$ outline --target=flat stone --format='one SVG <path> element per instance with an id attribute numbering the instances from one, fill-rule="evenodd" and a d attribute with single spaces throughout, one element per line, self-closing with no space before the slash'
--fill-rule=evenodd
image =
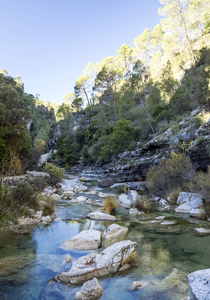
<path id="1" fill-rule="evenodd" d="M 93 279 L 88 281 L 83 284 L 81 289 L 80 291 L 76 293 L 76 300 L 90 300 L 99 299 L 102 295 L 104 291 L 102 284 L 99 282 L 97 278 L 93 278 Z"/>
<path id="2" fill-rule="evenodd" d="M 94 212 L 92 212 L 87 215 L 87 218 L 89 218 L 93 220 L 97 220 L 110 221 L 115 221 L 116 219 L 116 217 L 102 212 L 96 211 Z"/>
<path id="3" fill-rule="evenodd" d="M 188 276 L 190 291 L 190 299 L 193 300 L 209 300 L 210 298 L 210 269 L 204 269 L 206 270 L 201 270 L 190 273 Z"/>
<path id="4" fill-rule="evenodd" d="M 175 221 L 164 221 L 160 223 L 160 225 L 165 226 L 175 225 L 178 223 Z"/>
<path id="5" fill-rule="evenodd" d="M 192 209 L 189 213 L 190 216 L 193 217 L 201 219 L 204 219 L 205 217 L 205 213 L 204 209 Z"/>
<path id="6" fill-rule="evenodd" d="M 80 203 L 82 202 L 86 202 L 87 198 L 88 197 L 83 196 L 79 196 L 78 198 L 77 196 L 77 202 Z"/>
<path id="7" fill-rule="evenodd" d="M 120 268 L 125 264 L 129 263 L 129 259 L 131 258 L 137 247 L 137 243 L 127 240 L 125 241 L 119 242 L 112 245 L 104 250 L 99 254 L 90 254 L 81 257 L 72 263 L 72 267 L 69 271 L 58 274 L 54 279 L 59 282 L 66 283 L 76 284 L 80 284 L 97 276 L 97 278 L 107 276 L 111 276 L 116 273 L 117 273 Z"/>
<path id="8" fill-rule="evenodd" d="M 116 196 L 113 194 L 106 193 L 100 192 L 99 191 L 98 196 L 101 198 L 105 198 L 110 196 L 111 197 Z"/>
<path id="9" fill-rule="evenodd" d="M 127 234 L 128 230 L 128 228 L 121 226 L 117 224 L 111 224 L 104 232 L 104 238 L 107 240 L 111 240 L 120 236 L 125 235 Z"/>
<path id="10" fill-rule="evenodd" d="M 206 236 L 204 235 L 209 235 L 210 233 L 210 229 L 200 228 L 196 228 L 194 229 L 199 235 Z"/>
<path id="11" fill-rule="evenodd" d="M 158 228 L 156 231 L 156 233 L 161 234 L 176 234 L 174 235 L 178 234 L 181 234 L 182 232 L 183 231 L 179 228 Z"/>
<path id="12" fill-rule="evenodd" d="M 167 217 L 163 216 L 159 216 L 154 219 L 159 220 L 161 221 L 165 219 Z"/>
<path id="13" fill-rule="evenodd" d="M 63 247 L 65 248 L 81 250 L 90 250 L 99 248 L 101 245 L 101 232 L 96 230 L 84 230 L 79 233 L 79 234 L 75 236 L 71 239 L 65 242 L 61 245 L 62 249 Z"/>

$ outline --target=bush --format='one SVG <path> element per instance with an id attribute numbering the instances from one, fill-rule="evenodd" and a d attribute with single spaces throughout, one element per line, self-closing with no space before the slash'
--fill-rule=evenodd
<path id="1" fill-rule="evenodd" d="M 193 191 L 197 192 L 203 195 L 204 199 L 205 199 L 205 203 L 206 203 L 210 204 L 210 165 L 208 168 L 208 171 L 205 173 L 201 171 L 197 172 L 195 175 L 193 182 Z"/>
<path id="2" fill-rule="evenodd" d="M 47 185 L 47 181 L 45 177 L 36 177 L 33 181 L 33 183 L 36 188 L 38 192 L 42 192 Z"/>
<path id="3" fill-rule="evenodd" d="M 16 187 L 12 189 L 11 194 L 13 201 L 16 205 L 24 206 L 25 205 L 32 208 L 36 209 L 36 208 L 38 204 L 36 200 L 36 194 L 37 190 L 36 190 L 35 186 L 29 184 L 25 182 L 19 182 Z"/>
<path id="4" fill-rule="evenodd" d="M 153 167 L 149 169 L 146 180 L 150 193 L 160 196 L 165 196 L 169 194 L 173 189 L 177 188 L 181 188 L 188 183 L 194 178 L 195 172 L 194 168 L 190 160 L 190 158 L 184 154 L 173 155 L 172 157 L 160 162 L 158 166 Z"/>
<path id="5" fill-rule="evenodd" d="M 143 211 L 144 212 L 148 211 L 150 203 L 150 199 L 146 196 L 142 196 L 138 198 L 134 204 L 134 207 L 138 209 L 139 211 Z"/>
<path id="6" fill-rule="evenodd" d="M 43 216 L 52 215 L 54 212 L 54 207 L 55 201 L 49 196 L 48 195 L 45 199 L 45 203 L 46 202 L 43 206 Z"/>
<path id="7" fill-rule="evenodd" d="M 63 180 L 65 174 L 65 170 L 62 168 L 61 168 L 54 166 L 50 163 L 46 163 L 44 169 L 45 167 L 45 171 L 49 174 L 49 184 L 51 185 L 55 185 L 62 181 L 62 178 Z"/>
<path id="8" fill-rule="evenodd" d="M 114 214 L 119 205 L 119 203 L 114 196 L 108 196 L 105 198 L 104 209 L 107 214 Z"/>
<path id="9" fill-rule="evenodd" d="M 170 203 L 172 204 L 176 204 L 177 202 L 177 200 L 181 191 L 181 189 L 179 186 L 178 188 L 174 188 L 170 193 L 169 195 Z"/>

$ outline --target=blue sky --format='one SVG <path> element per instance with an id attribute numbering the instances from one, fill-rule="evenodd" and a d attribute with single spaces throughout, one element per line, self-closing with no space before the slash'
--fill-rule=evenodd
<path id="1" fill-rule="evenodd" d="M 154 26 L 160 22 L 160 17 L 157 10 L 161 6 L 158 0 L 64 0 L 0 0 L 0 18 L 1 22 L 0 31 L 0 69 L 6 69 L 10 76 L 20 76 L 25 86 L 26 93 L 40 94 L 40 99 L 58 103 L 62 103 L 64 96 L 73 90 L 74 85 L 77 79 L 89 61 L 97 62 L 108 56 L 115 55 L 117 51 L 124 42 L 132 47 L 134 38 L 141 34 L 146 27 L 152 30 Z"/>

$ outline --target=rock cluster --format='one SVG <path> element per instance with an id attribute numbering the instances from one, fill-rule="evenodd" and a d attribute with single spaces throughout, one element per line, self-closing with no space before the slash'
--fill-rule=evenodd
<path id="1" fill-rule="evenodd" d="M 127 240 L 125 241 L 119 242 L 112 245 L 104 250 L 99 254 L 89 254 L 85 256 L 80 257 L 80 258 L 73 262 L 71 269 L 69 271 L 58 274 L 55 278 L 56 281 L 63 283 L 80 284 L 95 277 L 102 277 L 114 274 L 121 270 L 124 264 L 129 264 L 129 259 L 135 251 L 138 243 Z"/>

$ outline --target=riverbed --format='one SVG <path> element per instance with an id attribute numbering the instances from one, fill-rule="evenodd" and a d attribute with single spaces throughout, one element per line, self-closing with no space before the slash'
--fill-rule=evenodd
<path id="1" fill-rule="evenodd" d="M 136 299 L 159 300 L 179 300 L 189 295 L 187 275 L 193 271 L 210 268 L 209 252 L 210 236 L 198 236 L 193 228 L 202 226 L 206 222 L 170 212 L 162 212 L 154 211 L 147 215 L 142 216 L 130 216 L 127 208 L 119 207 L 116 213 L 117 219 L 116 223 L 130 228 L 125 238 L 138 243 L 135 265 L 132 269 L 117 274 L 111 277 L 99 279 L 104 288 L 104 293 L 100 299 L 105 300 L 132 300 Z M 93 221 L 85 218 L 88 213 L 98 207 L 82 203 L 71 204 L 66 200 L 61 200 L 57 203 L 56 218 L 51 224 L 34 226 L 31 231 L 27 230 L 20 234 L 16 232 L 5 232 L 0 234 L 0 263 L 6 265 L 4 269 L 0 268 L 0 299 L 20 300 L 40 299 L 38 300 L 74 299 L 76 292 L 80 290 L 81 286 L 73 286 L 57 283 L 52 279 L 60 272 L 68 270 L 72 264 L 66 262 L 65 257 L 68 252 L 74 260 L 92 251 L 64 250 L 60 248 L 63 243 L 85 229 L 96 229 L 103 232 L 111 223 L 105 222 Z M 175 220 L 177 224 L 163 228 L 155 218 L 160 216 L 165 216 L 167 220 Z M 140 280 L 147 284 L 141 288 L 134 291 L 130 290 L 131 282 Z M 99 191 L 106 192 L 115 192 L 108 189 L 99 189 L 96 182 L 86 181 L 86 185 Z M 103 241 L 102 247 L 94 252 L 98 252 L 112 244 Z M 77 195 L 85 195 L 90 199 L 96 199 L 96 195 L 86 194 L 84 192 Z"/>

